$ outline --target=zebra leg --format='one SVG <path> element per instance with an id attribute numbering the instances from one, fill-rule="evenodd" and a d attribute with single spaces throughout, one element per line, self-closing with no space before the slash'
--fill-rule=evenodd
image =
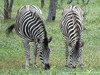
<path id="1" fill-rule="evenodd" d="M 65 67 L 69 66 L 68 65 L 68 58 L 69 54 L 68 49 L 68 44 L 66 39 L 64 39 L 65 46 L 66 50 L 65 54 L 66 56 L 66 62 Z"/>
<path id="2" fill-rule="evenodd" d="M 68 56 L 69 58 L 68 48 L 66 48 L 66 62 L 65 67 L 67 67 L 68 63 Z"/>
<path id="3" fill-rule="evenodd" d="M 68 51 L 67 49 L 68 54 L 67 56 L 67 60 L 66 63 L 67 61 L 66 67 L 72 68 L 73 67 L 72 64 L 72 50 L 70 46 L 68 46 Z"/>
<path id="4" fill-rule="evenodd" d="M 64 42 L 65 42 L 66 52 L 66 63 L 65 67 L 67 67 L 71 68 L 72 67 L 71 62 L 72 64 L 72 49 L 69 45 L 69 43 L 67 37 Z"/>
<path id="5" fill-rule="evenodd" d="M 69 56 L 68 61 L 69 59 L 68 66 L 69 68 L 73 68 L 72 62 L 72 58 L 73 54 L 72 56 L 73 52 L 71 47 L 69 47 L 68 51 L 69 49 L 68 53 L 69 51 Z"/>
<path id="6" fill-rule="evenodd" d="M 29 41 L 28 41 L 24 39 L 22 41 L 25 49 L 25 53 L 26 63 L 25 64 L 26 70 L 29 70 L 30 56 L 30 50 Z"/>
<path id="7" fill-rule="evenodd" d="M 78 62 L 79 56 L 79 50 L 74 50 L 72 56 L 73 54 L 72 60 L 72 64 L 73 68 L 76 68 L 76 66 Z"/>
<path id="8" fill-rule="evenodd" d="M 84 67 L 84 65 L 82 59 L 82 48 L 80 48 L 79 56 L 80 58 L 80 66 L 82 70 Z"/>
<path id="9" fill-rule="evenodd" d="M 33 46 L 34 44 L 33 48 L 34 60 L 33 67 L 37 68 L 37 63 L 36 65 L 37 60 L 36 62 L 37 54 L 37 45 L 35 41 L 34 43 Z"/>

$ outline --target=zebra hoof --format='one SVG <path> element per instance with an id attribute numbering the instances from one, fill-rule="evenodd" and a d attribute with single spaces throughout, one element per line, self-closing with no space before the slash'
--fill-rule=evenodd
<path id="1" fill-rule="evenodd" d="M 50 69 L 50 65 L 49 64 L 45 64 L 43 68 L 46 70 Z"/>
<path id="2" fill-rule="evenodd" d="M 83 69 L 84 69 L 84 64 L 80 64 L 80 68 Z"/>

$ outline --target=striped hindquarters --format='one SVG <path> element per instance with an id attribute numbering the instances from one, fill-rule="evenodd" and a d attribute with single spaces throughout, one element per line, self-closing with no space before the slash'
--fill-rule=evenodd
<path id="1" fill-rule="evenodd" d="M 16 30 L 19 34 L 20 35 L 23 37 L 23 35 L 26 39 L 27 38 L 31 40 L 35 38 L 41 38 L 45 37 L 46 33 L 42 18 L 41 17 L 39 13 L 42 13 L 35 8 L 32 9 L 32 6 L 31 8 L 28 6 L 26 6 L 22 8 L 18 11 L 16 18 L 16 22 L 17 26 L 16 24 Z"/>
<path id="2" fill-rule="evenodd" d="M 82 29 L 83 31 L 83 27 L 82 24 L 83 26 L 82 19 L 79 13 L 76 12 L 79 12 L 75 10 L 77 9 L 72 9 L 75 7 L 72 8 L 71 6 L 70 9 L 67 10 L 67 12 L 64 13 L 64 11 L 61 19 L 61 24 L 60 28 L 62 32 L 63 35 L 68 38 L 70 42 L 74 42 L 78 41 L 81 37 Z M 68 10 L 69 10 L 70 11 L 68 11 Z"/>

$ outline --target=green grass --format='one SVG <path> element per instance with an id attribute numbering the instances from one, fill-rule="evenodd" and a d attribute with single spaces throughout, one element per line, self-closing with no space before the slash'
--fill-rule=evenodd
<path id="1" fill-rule="evenodd" d="M 46 29 L 48 33 L 48 37 L 52 36 L 53 38 L 52 42 L 50 44 L 51 51 L 50 58 L 51 69 L 46 71 L 42 69 L 42 65 L 38 57 L 38 68 L 33 68 L 31 64 L 30 69 L 27 73 L 25 70 L 25 66 L 24 49 L 21 40 L 21 38 L 16 35 L 15 31 L 14 30 L 10 37 L 8 37 L 5 35 L 5 31 L 7 27 L 8 27 L 13 23 L 14 23 L 17 10 L 22 6 L 27 4 L 34 5 L 35 5 L 40 8 L 40 0 L 14 0 L 14 4 L 12 14 L 12 19 L 4 21 L 1 17 L 3 12 L 3 0 L 0 0 L 0 74 L 3 75 L 100 75 L 100 38 L 100 1 L 98 0 L 90 0 L 91 2 L 87 6 L 87 10 L 89 11 L 87 15 L 86 14 L 85 25 L 86 30 L 84 30 L 83 39 L 85 42 L 85 44 L 83 48 L 83 62 L 85 66 L 84 70 L 82 70 L 78 67 L 75 69 L 71 69 L 64 67 L 65 63 L 65 48 L 63 38 L 59 28 L 59 22 L 61 17 L 61 13 L 63 9 L 66 5 L 66 4 L 65 0 L 62 6 L 60 3 L 60 0 L 59 0 L 57 8 L 56 19 L 54 22 L 46 22 L 46 19 L 48 15 L 49 0 L 46 0 L 46 3 L 44 8 L 41 8 L 41 9 L 43 13 L 43 18 L 45 23 Z M 75 0 L 72 4 L 76 4 Z M 32 50 L 31 52 L 31 57 L 32 55 Z M 83 4 L 78 5 L 79 6 Z"/>

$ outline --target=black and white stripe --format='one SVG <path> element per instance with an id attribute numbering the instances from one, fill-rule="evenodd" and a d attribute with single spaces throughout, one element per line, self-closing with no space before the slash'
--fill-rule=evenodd
<path id="1" fill-rule="evenodd" d="M 37 54 L 37 50 L 39 50 L 39 53 L 40 59 L 43 64 L 44 69 L 49 69 L 50 67 L 49 62 L 49 58 L 50 50 L 48 46 L 48 44 L 51 40 L 52 39 L 48 39 L 47 34 L 44 23 L 43 22 L 42 17 L 42 13 L 40 9 L 35 6 L 28 5 L 21 7 L 18 11 L 16 17 L 16 23 L 11 26 L 7 29 L 9 33 L 10 33 L 13 28 L 13 25 L 17 33 L 22 39 L 25 49 L 26 63 L 26 69 L 29 69 L 30 51 L 29 41 L 30 42 L 34 42 L 34 50 L 33 48 L 34 56 L 34 65 L 36 68 L 36 60 Z"/>
<path id="2" fill-rule="evenodd" d="M 63 35 L 65 39 L 66 49 L 66 63 L 67 61 L 66 66 L 71 67 L 76 67 L 77 62 L 80 55 L 81 60 L 80 58 L 80 64 L 82 64 L 82 56 L 81 52 L 82 54 L 82 49 L 83 43 L 82 38 L 83 24 L 83 14 L 84 14 L 82 10 L 81 9 L 81 8 L 74 6 L 71 6 L 64 8 L 62 15 L 62 17 L 60 23 L 60 28 Z"/>

